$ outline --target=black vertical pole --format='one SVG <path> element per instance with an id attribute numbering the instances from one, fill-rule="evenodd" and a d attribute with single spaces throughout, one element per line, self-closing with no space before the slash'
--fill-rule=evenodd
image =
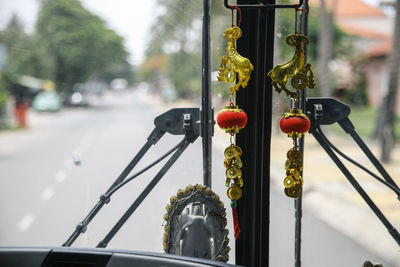
<path id="1" fill-rule="evenodd" d="M 211 83 L 210 60 L 210 0 L 203 0 L 203 15 L 202 48 L 202 99 L 201 120 L 202 122 L 201 127 L 201 131 L 203 150 L 203 184 L 211 188 L 211 147 L 213 120 L 212 116 L 211 99 Z"/>
<path id="2" fill-rule="evenodd" d="M 250 266 L 269 266 L 269 217 L 270 179 L 270 147 L 272 108 L 272 89 L 271 82 L 267 77 L 267 71 L 273 68 L 273 54 L 275 13 L 274 9 L 243 9 L 241 27 L 243 35 L 237 42 L 237 47 L 239 54 L 250 59 L 254 67 L 248 87 L 238 90 L 236 102 L 248 115 L 248 122 L 246 127 L 237 135 L 236 142 L 243 150 L 243 173 L 244 183 L 242 199 L 238 201 L 238 213 L 241 233 L 236 242 L 236 264 Z M 237 0 L 238 4 L 256 4 L 258 0 Z M 274 4 L 275 0 L 263 1 L 267 4 Z"/>
<path id="3" fill-rule="evenodd" d="M 302 192 L 299 197 L 295 201 L 295 263 L 295 267 L 301 267 L 301 245 L 302 223 Z M 308 36 L 308 13 L 309 11 L 308 0 L 304 0 L 303 8 L 307 11 L 301 13 L 300 22 L 300 33 Z M 304 90 L 298 91 L 299 99 L 298 108 L 305 112 L 306 88 Z M 302 154 L 304 159 L 304 134 L 299 141 L 299 150 Z M 305 57 L 305 63 L 307 63 L 307 47 L 308 46 L 304 45 Z M 303 170 L 300 174 L 303 175 Z"/>

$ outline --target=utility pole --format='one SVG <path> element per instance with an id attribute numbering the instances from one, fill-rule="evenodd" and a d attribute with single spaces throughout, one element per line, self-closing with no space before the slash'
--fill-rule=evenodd
<path id="1" fill-rule="evenodd" d="M 396 120 L 396 101 L 399 84 L 400 58 L 400 0 L 398 0 L 394 3 L 396 12 L 395 21 L 392 44 L 392 51 L 389 58 L 389 80 L 388 91 L 386 96 L 387 104 L 385 108 L 384 117 L 383 128 L 381 136 L 381 160 L 384 162 L 389 162 L 392 149 L 394 145 L 395 141 L 395 134 L 394 127 Z"/>

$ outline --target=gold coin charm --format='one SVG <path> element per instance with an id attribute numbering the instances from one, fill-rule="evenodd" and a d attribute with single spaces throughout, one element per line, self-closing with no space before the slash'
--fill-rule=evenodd
<path id="1" fill-rule="evenodd" d="M 287 159 L 285 163 L 286 176 L 283 182 L 285 188 L 284 191 L 287 196 L 293 198 L 297 198 L 301 194 L 303 183 L 303 178 L 301 177 L 302 165 L 302 153 L 296 148 L 298 147 L 294 147 L 287 152 Z"/>
<path id="2" fill-rule="evenodd" d="M 302 169 L 302 167 L 295 163 L 289 160 L 286 160 L 285 165 L 285 170 L 288 171 L 292 169 L 295 169 L 301 171 Z"/>
<path id="3" fill-rule="evenodd" d="M 224 165 L 226 169 L 226 177 L 225 186 L 229 188 L 227 192 L 228 197 L 232 200 L 237 200 L 241 198 L 242 194 L 241 187 L 243 187 L 242 171 L 241 169 L 243 165 L 241 160 L 240 155 L 242 155 L 242 151 L 240 147 L 239 147 L 232 144 L 224 150 L 224 154 L 225 156 Z"/>
<path id="4" fill-rule="evenodd" d="M 242 156 L 242 150 L 239 146 L 235 146 L 237 153 L 237 155 L 238 157 Z"/>
<path id="5" fill-rule="evenodd" d="M 291 176 L 294 177 L 297 181 L 299 176 L 300 178 L 300 173 L 298 169 L 292 168 L 290 169 L 288 169 L 286 173 L 287 173 L 288 176 Z"/>
<path id="6" fill-rule="evenodd" d="M 237 153 L 237 150 L 235 146 L 230 146 L 226 148 L 224 152 L 224 154 L 227 159 L 231 159 L 234 158 Z"/>
<path id="7" fill-rule="evenodd" d="M 294 185 L 294 180 L 292 176 L 287 176 L 284 180 L 284 184 L 285 188 L 289 188 Z"/>
<path id="8" fill-rule="evenodd" d="M 293 148 L 287 152 L 287 158 L 291 161 L 297 164 L 300 164 L 302 160 L 302 156 L 301 152 L 296 149 L 297 148 Z"/>
<path id="9" fill-rule="evenodd" d="M 243 183 L 244 185 L 242 177 L 238 177 L 240 178 L 234 178 L 234 183 L 235 185 L 239 185 L 239 187 L 243 187 Z"/>
<path id="10" fill-rule="evenodd" d="M 236 178 L 241 177 L 241 170 L 239 169 L 235 166 L 233 166 L 229 167 L 226 171 L 226 174 L 227 178 L 232 179 Z"/>
<path id="11" fill-rule="evenodd" d="M 241 198 L 242 196 L 242 191 L 239 186 L 235 185 L 234 185 L 230 187 L 229 187 L 227 191 L 227 193 L 228 197 L 232 200 L 237 200 Z"/>
<path id="12" fill-rule="evenodd" d="M 232 159 L 232 164 L 238 167 L 238 168 L 242 168 L 243 165 L 241 160 L 239 156 L 234 156 L 236 157 Z"/>
<path id="13" fill-rule="evenodd" d="M 232 159 L 225 159 L 224 162 L 224 167 L 227 168 L 231 165 L 232 165 Z"/>
<path id="14" fill-rule="evenodd" d="M 300 90 L 304 89 L 307 86 L 308 82 L 308 78 L 305 74 L 301 73 L 297 73 L 291 80 L 291 84 L 295 89 Z"/>
<path id="15" fill-rule="evenodd" d="M 287 196 L 292 198 L 296 198 L 300 196 L 301 192 L 301 187 L 299 186 L 292 186 L 294 187 L 286 188 L 285 187 L 284 191 Z"/>
<path id="16" fill-rule="evenodd" d="M 292 162 L 290 160 L 286 160 L 285 165 L 285 170 L 288 170 L 291 166 Z"/>

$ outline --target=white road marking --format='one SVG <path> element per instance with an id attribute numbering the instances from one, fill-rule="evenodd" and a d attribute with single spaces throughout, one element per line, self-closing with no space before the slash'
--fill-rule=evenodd
<path id="1" fill-rule="evenodd" d="M 73 151 L 73 156 L 77 158 L 80 158 L 82 155 L 88 148 L 93 142 L 94 138 L 94 134 L 92 132 L 88 132 L 90 133 L 87 133 L 79 144 Z"/>
<path id="2" fill-rule="evenodd" d="M 64 181 L 67 177 L 66 173 L 63 171 L 61 170 L 57 172 L 55 178 L 56 181 L 60 183 Z"/>
<path id="3" fill-rule="evenodd" d="M 53 188 L 52 187 L 48 187 L 46 188 L 42 191 L 41 196 L 42 200 L 47 201 L 52 198 L 55 192 Z"/>
<path id="4" fill-rule="evenodd" d="M 28 213 L 20 222 L 18 225 L 19 230 L 22 232 L 23 232 L 29 229 L 30 225 L 31 226 L 35 219 L 35 217 L 32 213 Z"/>

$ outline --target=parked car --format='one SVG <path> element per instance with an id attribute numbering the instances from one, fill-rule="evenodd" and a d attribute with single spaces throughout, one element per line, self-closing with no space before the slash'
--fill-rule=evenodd
<path id="1" fill-rule="evenodd" d="M 68 94 L 67 94 L 64 100 L 64 104 L 68 106 L 88 106 L 89 104 L 88 100 L 87 93 L 83 91 L 75 91 L 75 90 Z"/>
<path id="2" fill-rule="evenodd" d="M 61 106 L 61 98 L 57 92 L 53 91 L 45 91 L 38 93 L 34 98 L 32 103 L 32 107 L 35 111 L 48 112 L 56 112 L 60 110 Z"/>

